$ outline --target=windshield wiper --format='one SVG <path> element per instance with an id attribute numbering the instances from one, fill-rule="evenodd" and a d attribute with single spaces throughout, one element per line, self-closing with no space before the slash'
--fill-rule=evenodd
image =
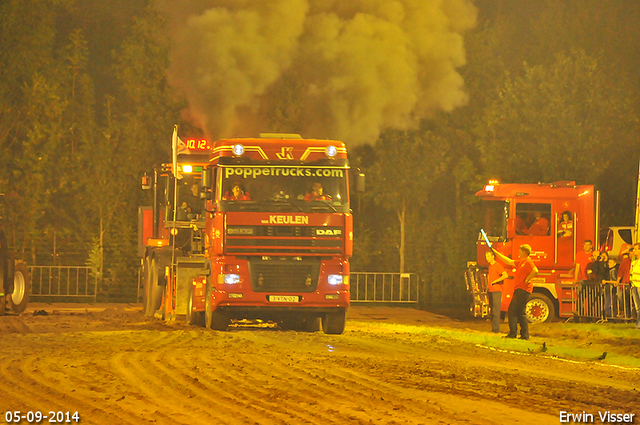
<path id="1" fill-rule="evenodd" d="M 271 202 L 275 202 L 277 204 L 285 204 L 293 206 L 301 212 L 305 212 L 303 208 L 298 205 L 293 203 L 293 202 L 288 199 L 284 198 L 281 198 L 277 199 L 271 200 Z"/>
<path id="2" fill-rule="evenodd" d="M 326 206 L 330 207 L 333 211 L 333 212 L 337 212 L 337 209 L 329 202 L 331 201 L 323 200 L 317 200 L 314 202 L 321 202 Z"/>

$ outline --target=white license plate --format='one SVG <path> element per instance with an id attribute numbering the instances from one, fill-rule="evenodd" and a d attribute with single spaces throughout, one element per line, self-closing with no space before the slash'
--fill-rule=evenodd
<path id="1" fill-rule="evenodd" d="M 294 303 L 299 302 L 299 296 L 287 296 L 269 295 L 267 299 L 271 302 L 277 302 Z"/>

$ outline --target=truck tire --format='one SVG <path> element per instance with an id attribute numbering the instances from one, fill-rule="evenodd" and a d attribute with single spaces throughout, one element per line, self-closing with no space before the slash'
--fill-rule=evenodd
<path id="1" fill-rule="evenodd" d="M 324 334 L 342 334 L 344 330 L 346 321 L 346 310 L 339 310 L 341 311 L 325 314 L 322 318 L 322 326 Z"/>
<path id="2" fill-rule="evenodd" d="M 531 323 L 541 323 L 551 321 L 555 318 L 555 310 L 553 302 L 546 296 L 535 292 L 530 295 L 525 308 L 526 319 Z"/>
<path id="3" fill-rule="evenodd" d="M 146 270 L 145 275 L 145 284 L 146 286 L 145 291 L 144 314 L 148 317 L 153 317 L 156 311 L 160 308 L 162 301 L 163 287 L 159 285 L 159 274 L 160 272 L 156 258 L 146 257 L 144 266 Z"/>
<path id="4" fill-rule="evenodd" d="M 193 298 L 194 294 L 193 284 L 191 284 L 189 291 L 187 309 L 186 314 L 186 318 L 187 324 L 202 327 L 205 325 L 205 316 L 204 312 L 200 311 L 193 311 Z"/>
<path id="5" fill-rule="evenodd" d="M 217 330 L 222 331 L 226 330 L 230 321 L 229 317 L 226 314 L 219 310 L 214 310 L 211 301 L 211 286 L 208 282 L 206 288 L 205 313 L 205 323 L 206 327 L 213 330 Z"/>
<path id="6" fill-rule="evenodd" d="M 26 309 L 29 299 L 31 288 L 31 278 L 27 267 L 25 263 L 21 261 L 15 261 L 13 293 L 7 295 L 11 308 L 14 313 L 21 313 Z"/>

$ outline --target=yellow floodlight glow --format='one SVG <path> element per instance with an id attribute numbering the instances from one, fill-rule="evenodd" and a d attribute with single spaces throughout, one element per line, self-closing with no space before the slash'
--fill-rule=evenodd
<path id="1" fill-rule="evenodd" d="M 192 173 L 193 169 L 194 168 L 190 165 L 185 165 L 182 167 L 182 171 L 185 173 Z"/>

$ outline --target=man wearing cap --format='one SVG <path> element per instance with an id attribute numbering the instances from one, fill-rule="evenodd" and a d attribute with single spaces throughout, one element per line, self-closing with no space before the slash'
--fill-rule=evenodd
<path id="1" fill-rule="evenodd" d="M 510 330 L 506 338 L 517 338 L 518 322 L 520 325 L 520 339 L 529 340 L 528 321 L 526 317 L 526 306 L 530 294 L 532 293 L 533 287 L 531 280 L 538 274 L 538 269 L 530 258 L 531 250 L 531 245 L 524 244 L 519 247 L 519 262 L 513 260 L 501 253 L 494 251 L 497 257 L 506 264 L 516 269 L 514 276 L 514 293 L 508 311 L 509 326 Z"/>

